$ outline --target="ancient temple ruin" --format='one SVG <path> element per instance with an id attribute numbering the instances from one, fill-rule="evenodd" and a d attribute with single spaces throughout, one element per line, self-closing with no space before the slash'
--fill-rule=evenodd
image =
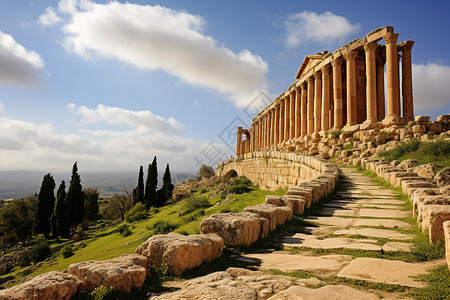
<path id="1" fill-rule="evenodd" d="M 278 149 L 280 145 L 293 144 L 314 133 L 323 133 L 330 130 L 338 130 L 351 131 L 395 124 L 404 124 L 414 118 L 412 83 L 411 50 L 415 42 L 408 40 L 397 45 L 398 35 L 390 25 L 372 31 L 363 38 L 354 40 L 331 53 L 324 52 L 306 56 L 296 75 L 296 81 L 283 93 L 253 119 L 250 129 L 237 128 L 237 139 L 236 156 L 261 150 Z M 399 70 L 400 64 L 402 69 L 401 88 L 400 83 Z M 385 45 L 377 44 L 384 39 Z M 385 82 L 385 65 L 386 67 L 386 85 Z"/>

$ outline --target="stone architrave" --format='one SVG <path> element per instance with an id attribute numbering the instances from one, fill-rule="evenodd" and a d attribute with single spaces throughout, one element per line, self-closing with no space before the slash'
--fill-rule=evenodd
<path id="1" fill-rule="evenodd" d="M 385 49 L 385 45 L 379 45 L 378 47 L 376 60 L 376 64 L 377 98 L 377 118 L 379 121 L 385 119 L 385 94 L 384 79 Z"/>
<path id="2" fill-rule="evenodd" d="M 356 77 L 355 60 L 358 52 L 354 51 L 350 51 L 343 55 L 346 61 L 347 77 L 347 126 L 351 126 L 357 124 L 356 111 Z"/>
<path id="3" fill-rule="evenodd" d="M 278 101 L 280 102 L 279 119 L 279 140 L 278 142 L 280 143 L 284 141 L 284 122 L 285 112 L 284 114 L 285 106 L 285 102 L 283 98 L 282 98 Z"/>
<path id="4" fill-rule="evenodd" d="M 329 69 L 330 65 L 328 64 L 321 68 L 322 76 L 322 103 L 321 110 L 322 108 L 321 115 L 322 113 L 321 122 L 321 131 L 325 131 L 329 130 L 329 113 L 330 91 L 330 78 Z"/>
<path id="5" fill-rule="evenodd" d="M 341 71 L 342 73 L 341 65 L 343 61 L 342 56 L 332 61 L 333 73 L 333 84 L 334 106 L 334 125 L 333 129 L 341 129 L 343 126 L 343 110 L 342 87 L 342 76 Z"/>
<path id="6" fill-rule="evenodd" d="M 284 136 L 284 141 L 288 141 L 290 136 L 290 132 L 289 134 L 290 128 L 290 101 L 289 96 L 286 96 L 284 97 L 285 101 L 285 115 L 284 119 L 285 123 L 284 128 L 285 129 Z"/>
<path id="7" fill-rule="evenodd" d="M 301 91 L 300 87 L 295 87 L 295 133 L 294 131 L 295 138 L 297 138 L 301 136 Z"/>
<path id="8" fill-rule="evenodd" d="M 377 121 L 377 113 L 376 76 L 376 70 L 375 51 L 377 48 L 377 43 L 371 42 L 364 45 L 366 65 L 366 115 L 367 117 L 365 123 L 372 123 Z"/>
<path id="9" fill-rule="evenodd" d="M 241 155 L 242 143 L 242 139 L 243 127 L 238 127 L 237 132 L 237 137 L 236 152 L 236 156 L 237 156 Z"/>
<path id="10" fill-rule="evenodd" d="M 274 144 L 278 144 L 279 142 L 279 140 L 280 120 L 279 116 L 280 112 L 280 106 L 278 103 L 275 107 L 275 120 L 274 137 Z"/>
<path id="11" fill-rule="evenodd" d="M 316 72 L 315 74 L 314 72 L 315 84 L 314 82 L 315 87 L 314 92 L 314 132 L 320 132 L 321 128 L 321 120 L 322 92 L 322 84 L 321 79 L 322 75 L 321 72 Z"/>
<path id="12" fill-rule="evenodd" d="M 309 77 L 307 81 L 308 85 L 307 109 L 307 121 L 308 119 L 307 128 L 307 134 L 312 134 L 314 131 L 314 77 Z"/>
<path id="13" fill-rule="evenodd" d="M 387 97 L 386 102 L 386 108 L 387 114 L 383 122 L 385 124 L 389 124 L 397 122 L 400 112 L 399 93 L 398 70 L 398 61 L 397 44 L 398 34 L 394 33 L 388 33 L 382 38 L 385 40 L 386 46 L 386 93 Z"/>
<path id="14" fill-rule="evenodd" d="M 413 99 L 412 74 L 411 50 L 415 42 L 409 40 L 400 44 L 402 52 L 402 86 L 403 108 L 403 116 L 408 120 L 414 120 Z"/>
<path id="15" fill-rule="evenodd" d="M 307 116 L 307 84 L 306 82 L 302 82 L 300 85 L 301 91 L 301 136 L 303 136 L 307 135 L 307 125 L 308 121 Z"/>
<path id="16" fill-rule="evenodd" d="M 289 133 L 290 131 L 289 138 L 292 139 L 295 137 L 295 114 L 296 110 L 295 105 L 296 99 L 295 95 L 295 91 L 291 91 L 289 94 L 290 100 L 290 128 Z"/>

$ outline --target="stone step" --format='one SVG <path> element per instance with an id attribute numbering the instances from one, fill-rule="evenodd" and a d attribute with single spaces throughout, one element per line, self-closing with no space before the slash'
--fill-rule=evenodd
<path id="1" fill-rule="evenodd" d="M 397 231 L 393 230 L 382 229 L 370 228 L 352 228 L 348 229 L 341 229 L 334 231 L 334 235 L 358 235 L 370 237 L 382 238 L 400 240 L 408 240 L 414 238 L 414 235 L 401 233 Z"/>
<path id="2" fill-rule="evenodd" d="M 304 219 L 307 221 L 311 221 L 318 224 L 322 225 L 343 227 L 344 228 L 350 227 L 367 226 L 377 227 L 382 226 L 388 228 L 408 228 L 412 226 L 405 222 L 397 220 L 387 219 L 367 219 L 351 218 L 335 217 L 311 216 Z"/>

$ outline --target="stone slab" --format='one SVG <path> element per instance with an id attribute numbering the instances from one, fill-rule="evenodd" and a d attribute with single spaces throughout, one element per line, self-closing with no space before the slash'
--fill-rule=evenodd
<path id="1" fill-rule="evenodd" d="M 401 233 L 397 231 L 384 229 L 368 228 L 353 228 L 349 229 L 346 229 L 336 230 L 333 235 L 359 235 L 372 237 L 392 239 L 401 240 L 406 240 L 414 238 L 414 235 Z"/>
<path id="2" fill-rule="evenodd" d="M 402 221 L 397 220 L 385 219 L 363 219 L 353 218 L 331 217 L 327 217 L 313 216 L 305 218 L 306 221 L 311 221 L 318 224 L 330 226 L 345 227 L 371 226 L 383 226 L 387 228 L 407 228 L 411 225 Z"/>
<path id="3" fill-rule="evenodd" d="M 405 211 L 383 209 L 360 209 L 358 216 L 367 217 L 388 218 L 396 218 L 411 217 L 413 212 Z"/>
<path id="4" fill-rule="evenodd" d="M 301 233 L 296 233 L 291 237 L 287 237 L 282 240 L 283 246 L 287 249 L 303 248 L 338 249 L 348 249 L 371 250 L 378 251 L 383 250 L 381 246 L 375 244 L 378 240 L 368 239 L 362 239 L 340 238 L 326 238 L 322 236 L 317 236 L 309 235 Z"/>
<path id="5" fill-rule="evenodd" d="M 415 287 L 424 287 L 425 283 L 410 277 L 427 273 L 427 269 L 443 263 L 443 260 L 439 260 L 425 263 L 411 263 L 400 261 L 379 259 L 375 258 L 365 258 L 361 257 L 354 260 L 340 271 L 337 276 L 340 277 L 350 278 L 360 280 L 390 284 L 397 284 L 402 286 Z"/>
<path id="6" fill-rule="evenodd" d="M 339 209 L 335 208 L 325 207 L 319 213 L 319 215 L 326 216 L 355 216 L 356 214 L 356 210 L 352 209 Z"/>
<path id="7" fill-rule="evenodd" d="M 375 300 L 380 299 L 376 295 L 361 291 L 354 288 L 343 285 L 328 285 L 317 289 L 300 286 L 293 286 L 267 299 L 270 300 L 285 300 L 289 299 L 298 300 L 332 300 L 355 299 Z"/>
<path id="8" fill-rule="evenodd" d="M 371 198 L 373 199 L 355 200 L 354 203 L 359 204 L 387 204 L 396 205 L 400 205 L 404 204 L 404 202 L 400 200 L 390 199 L 385 199 L 375 198 Z"/>

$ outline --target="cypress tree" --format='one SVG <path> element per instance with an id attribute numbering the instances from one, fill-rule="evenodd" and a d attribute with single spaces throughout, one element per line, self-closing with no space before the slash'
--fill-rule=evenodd
<path id="1" fill-rule="evenodd" d="M 62 237 L 70 237 L 70 235 L 74 234 L 78 225 L 83 221 L 85 208 L 84 205 L 85 196 L 82 189 L 81 180 L 78 171 L 77 163 L 75 162 L 73 166 L 71 179 L 68 191 L 66 196 L 64 200 L 64 205 L 63 214 L 65 226 L 64 231 Z"/>
<path id="2" fill-rule="evenodd" d="M 52 215 L 54 210 L 55 200 L 54 192 L 55 186 L 55 182 L 53 178 L 50 173 L 44 176 L 38 197 L 38 205 L 37 209 L 36 216 L 37 221 L 35 231 L 37 233 L 43 233 L 47 239 L 51 231 L 50 219 Z"/>
<path id="3" fill-rule="evenodd" d="M 171 182 L 171 177 L 170 173 L 169 164 L 167 164 L 166 167 L 165 172 L 163 176 L 163 184 L 162 188 L 157 191 L 157 207 L 162 207 L 172 196 L 172 192 L 174 188 L 174 186 Z"/>
<path id="4" fill-rule="evenodd" d="M 66 193 L 65 188 L 66 190 L 65 182 L 63 179 L 57 191 L 57 196 L 54 211 L 51 220 L 52 236 L 55 238 L 59 236 L 64 229 L 64 221 L 63 214 L 64 200 L 66 196 Z"/>
<path id="5" fill-rule="evenodd" d="M 144 186 L 144 177 L 143 166 L 140 166 L 139 174 L 138 179 L 138 185 L 136 189 L 137 202 L 139 202 L 143 204 L 145 204 L 145 199 L 144 195 L 145 191 Z"/>
<path id="6" fill-rule="evenodd" d="M 149 165 L 148 170 L 147 178 L 145 188 L 145 201 L 146 207 L 148 210 L 151 206 L 152 207 L 156 206 L 157 198 L 157 190 L 156 192 L 157 184 L 157 168 L 156 155 L 153 160 L 152 164 Z"/>

